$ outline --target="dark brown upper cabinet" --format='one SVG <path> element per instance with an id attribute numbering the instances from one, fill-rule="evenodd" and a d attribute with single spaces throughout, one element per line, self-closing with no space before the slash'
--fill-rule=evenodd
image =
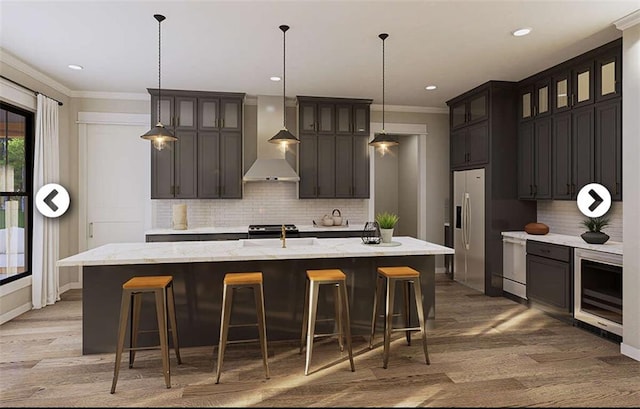
<path id="1" fill-rule="evenodd" d="M 450 125 L 451 129 L 456 129 L 476 123 L 487 119 L 489 112 L 488 107 L 489 101 L 488 92 L 484 91 L 457 102 L 450 107 Z"/>
<path id="2" fill-rule="evenodd" d="M 541 87 L 550 78 L 551 158 L 551 198 L 558 200 L 574 200 L 582 187 L 589 183 L 601 183 L 609 189 L 613 200 L 622 200 L 621 183 L 621 108 L 622 102 L 621 93 L 622 73 L 621 66 L 622 40 L 618 39 L 525 79 L 518 84 L 519 93 L 518 114 L 521 124 L 530 121 L 536 123 L 529 127 L 519 127 L 519 139 L 521 143 L 519 161 L 532 162 L 536 157 L 529 153 L 535 149 L 534 131 L 543 132 L 537 125 L 540 115 L 538 100 L 545 92 L 540 93 Z M 518 193 L 520 198 L 543 198 L 533 194 L 535 164 L 519 163 Z M 526 155 L 522 150 L 530 150 Z"/>
<path id="3" fill-rule="evenodd" d="M 521 199 L 548 199 L 552 196 L 551 192 L 552 180 L 551 174 L 552 150 L 552 140 L 551 136 L 552 132 L 552 123 L 551 118 L 547 117 L 533 121 L 528 121 L 520 124 L 518 147 L 519 147 L 518 162 L 518 197 Z"/>
<path id="4" fill-rule="evenodd" d="M 148 89 L 151 96 L 151 117 L 153 125 L 158 121 L 158 106 L 163 124 L 174 132 L 178 140 L 169 144 L 161 152 L 151 147 L 151 199 L 238 198 L 242 198 L 242 112 L 244 93 L 223 93 L 199 91 L 163 90 L 160 98 L 157 89 Z"/>
<path id="5" fill-rule="evenodd" d="M 331 103 L 311 101 L 299 103 L 299 133 L 326 134 L 335 134 L 335 105 Z"/>
<path id="6" fill-rule="evenodd" d="M 622 125 L 622 108 L 621 98 L 606 100 L 595 105 L 595 152 L 596 156 L 595 163 L 595 181 L 606 187 L 609 191 L 613 200 L 622 200 L 622 133 L 621 129 Z"/>
<path id="7" fill-rule="evenodd" d="M 299 198 L 369 198 L 369 148 L 368 143 L 371 100 L 356 99 L 298 96 L 299 133 L 301 142 L 299 148 L 299 167 L 300 179 L 298 193 Z"/>
<path id="8" fill-rule="evenodd" d="M 546 78 L 535 83 L 519 87 L 519 117 L 520 121 L 524 121 L 546 116 L 551 114 L 551 78 Z"/>
<path id="9" fill-rule="evenodd" d="M 592 59 L 589 60 L 582 62 L 572 69 L 571 107 L 576 108 L 594 103 L 594 64 Z"/>
<path id="10" fill-rule="evenodd" d="M 369 136 L 369 120 L 370 109 L 368 104 L 351 104 L 344 103 L 335 105 L 336 127 L 336 134 L 343 135 L 362 135 Z"/>
<path id="11" fill-rule="evenodd" d="M 595 65 L 595 101 L 599 102 L 621 96 L 622 88 L 622 55 L 621 46 L 608 50 L 596 58 Z"/>
<path id="12" fill-rule="evenodd" d="M 199 131 L 223 130 L 238 131 L 242 131 L 242 101 L 237 98 L 203 97 L 198 99 L 199 116 L 198 127 Z"/>

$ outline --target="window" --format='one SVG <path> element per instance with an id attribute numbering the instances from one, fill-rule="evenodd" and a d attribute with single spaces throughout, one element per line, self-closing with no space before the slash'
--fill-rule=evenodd
<path id="1" fill-rule="evenodd" d="M 30 256 L 32 231 L 30 220 L 32 216 L 32 182 L 33 176 L 32 165 L 34 133 L 34 114 L 4 103 L 0 103 L 0 284 L 4 284 L 30 274 L 31 260 Z"/>

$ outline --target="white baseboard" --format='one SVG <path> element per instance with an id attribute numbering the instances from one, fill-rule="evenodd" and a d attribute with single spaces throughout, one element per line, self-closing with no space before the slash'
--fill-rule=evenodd
<path id="1" fill-rule="evenodd" d="M 436 267 L 435 269 L 435 273 L 437 274 L 441 274 L 446 273 L 446 268 L 444 267 Z"/>
<path id="2" fill-rule="evenodd" d="M 30 302 L 22 305 L 8 312 L 1 315 L 0 316 L 0 325 L 1 325 L 7 322 L 32 309 L 32 305 Z"/>
<path id="3" fill-rule="evenodd" d="M 637 361 L 640 361 L 640 349 L 634 347 L 627 344 L 624 343 L 624 342 L 620 344 L 620 350 L 621 354 L 625 355 Z"/>
<path id="4" fill-rule="evenodd" d="M 69 290 L 74 289 L 82 289 L 82 284 L 79 282 L 71 282 L 73 283 L 69 283 L 61 287 L 59 293 L 62 294 Z"/>

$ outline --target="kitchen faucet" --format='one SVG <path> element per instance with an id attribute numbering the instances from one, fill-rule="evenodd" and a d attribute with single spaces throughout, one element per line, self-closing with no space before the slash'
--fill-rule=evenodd
<path id="1" fill-rule="evenodd" d="M 286 229 L 284 223 L 281 227 L 281 234 L 280 239 L 282 242 L 282 248 L 286 248 Z"/>

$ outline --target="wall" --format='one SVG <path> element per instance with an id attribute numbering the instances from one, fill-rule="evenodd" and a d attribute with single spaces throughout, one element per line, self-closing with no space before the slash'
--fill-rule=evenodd
<path id="1" fill-rule="evenodd" d="M 576 236 L 581 234 L 588 230 L 581 224 L 585 217 L 578 209 L 575 201 L 553 201 L 537 200 L 537 221 L 548 225 L 551 233 L 563 234 Z M 623 241 L 623 202 L 612 202 L 612 205 L 607 215 L 610 219 L 610 225 L 604 228 L 603 231 L 610 236 L 610 240 L 621 242 Z"/>
<path id="2" fill-rule="evenodd" d="M 63 103 L 59 108 L 59 141 L 60 179 L 58 183 L 66 187 L 72 198 L 77 186 L 77 172 L 74 174 L 74 166 L 76 155 L 73 150 L 74 144 L 70 114 L 71 108 L 67 90 L 57 84 L 55 88 L 47 84 L 55 83 L 10 55 L 3 52 L 0 61 L 0 71 L 2 75 L 24 86 L 42 93 Z M 31 277 L 26 277 L 10 283 L 13 291 L 7 292 L 4 288 L 0 293 L 0 318 L 11 317 L 17 312 L 22 312 L 31 309 Z M 57 219 L 59 226 L 59 253 L 61 257 L 75 253 L 77 249 L 77 212 L 72 203 L 66 214 Z M 66 269 L 60 269 L 59 285 L 62 291 L 71 287 L 76 275 Z"/>
<path id="3" fill-rule="evenodd" d="M 621 352 L 640 361 L 640 250 L 640 199 L 640 184 L 637 179 L 640 174 L 640 162 L 637 157 L 640 152 L 640 117 L 638 113 L 640 109 L 640 11 L 636 11 L 631 17 L 632 22 L 625 25 L 623 33 L 623 91 L 624 99 L 622 116 L 623 120 L 622 128 L 623 162 L 623 223 L 625 227 L 623 233 L 623 343 L 621 347 Z"/>
<path id="4" fill-rule="evenodd" d="M 153 222 L 154 228 L 171 228 L 172 204 L 187 203 L 187 219 L 189 228 L 203 227 L 222 227 L 245 226 L 252 224 L 275 224 L 290 223 L 298 225 L 312 225 L 313 220 L 319 220 L 325 214 L 331 214 L 333 209 L 338 208 L 343 216 L 352 224 L 364 223 L 367 219 L 368 205 L 368 199 L 297 199 L 297 184 L 290 182 L 249 182 L 244 184 L 244 194 L 243 199 L 233 200 L 200 199 L 196 200 L 152 200 Z"/>
<path id="5" fill-rule="evenodd" d="M 426 233 L 424 239 L 437 244 L 444 244 L 444 223 L 447 217 L 446 204 L 449 198 L 449 137 L 448 110 L 433 110 L 440 113 L 416 112 L 390 112 L 385 109 L 385 124 L 426 124 L 428 134 L 419 136 L 411 135 L 400 135 L 400 145 L 392 148 L 390 152 L 381 157 L 377 151 L 374 155 L 374 186 L 375 192 L 374 213 L 385 211 L 396 212 L 400 217 L 397 234 L 405 234 L 414 235 L 419 234 L 422 227 Z M 426 194 L 424 198 L 419 198 L 419 179 L 418 174 L 420 166 L 426 166 L 426 179 L 424 183 Z M 377 123 L 382 121 L 382 112 L 373 106 L 371 116 L 371 123 Z M 424 200 L 425 214 L 421 215 L 424 226 L 419 225 L 418 216 L 420 200 Z M 436 259 L 436 268 L 443 268 L 443 257 L 439 255 Z M 424 151 L 419 150 L 420 142 L 424 143 Z"/>

